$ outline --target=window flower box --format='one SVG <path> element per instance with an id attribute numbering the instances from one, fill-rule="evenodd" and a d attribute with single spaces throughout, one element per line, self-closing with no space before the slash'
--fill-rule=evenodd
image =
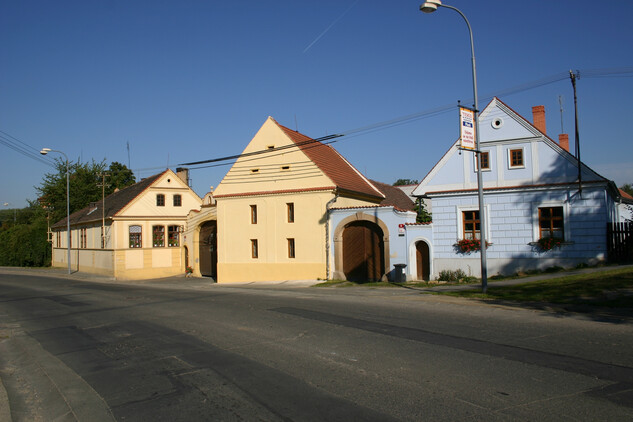
<path id="1" fill-rule="evenodd" d="M 468 254 L 481 250 L 481 241 L 478 239 L 462 239 L 457 241 L 457 242 L 454 246 L 458 253 Z M 486 250 L 492 244 L 486 241 Z"/>

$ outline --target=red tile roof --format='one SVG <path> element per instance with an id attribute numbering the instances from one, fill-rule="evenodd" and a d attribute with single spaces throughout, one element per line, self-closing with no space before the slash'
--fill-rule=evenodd
<path id="1" fill-rule="evenodd" d="M 404 210 L 415 211 L 415 205 L 413 201 L 409 197 L 409 196 L 400 189 L 391 185 L 371 180 L 371 183 L 375 186 L 384 194 L 385 198 L 379 205 L 392 205 L 399 209 Z"/>
<path id="2" fill-rule="evenodd" d="M 367 179 L 333 148 L 296 131 L 294 131 L 275 122 L 284 132 L 329 179 L 340 189 L 383 199 L 385 195 Z"/>

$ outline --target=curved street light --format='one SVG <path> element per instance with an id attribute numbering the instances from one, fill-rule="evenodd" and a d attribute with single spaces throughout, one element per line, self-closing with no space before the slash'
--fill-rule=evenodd
<path id="1" fill-rule="evenodd" d="M 69 192 L 69 162 L 68 158 L 65 153 L 61 151 L 48 148 L 43 148 L 39 154 L 46 155 L 50 152 L 55 152 L 59 153 L 65 157 L 66 163 L 66 190 L 67 196 L 66 200 L 67 216 L 67 252 L 68 270 L 68 274 L 71 274 L 71 245 L 70 241 L 71 239 L 70 226 L 70 222 L 69 215 L 70 217 L 69 206 L 70 201 Z"/>
<path id="2" fill-rule="evenodd" d="M 458 9 L 452 6 L 442 4 L 441 0 L 432 0 L 424 3 L 420 6 L 420 10 L 425 13 L 432 13 L 436 11 L 438 7 L 442 7 L 454 10 L 462 16 L 468 28 L 470 37 L 472 70 L 474 105 L 475 146 L 475 152 L 477 155 L 477 163 L 480 163 L 479 159 L 481 152 L 480 148 L 479 131 L 477 82 L 473 35 L 471 26 L 465 15 Z M 483 191 L 483 183 L 481 166 L 477 165 L 477 172 L 478 196 L 480 222 L 480 242 L 481 246 L 480 250 L 481 262 L 481 275 L 482 291 L 485 293 L 487 289 L 487 265 L 486 242 L 486 224 Z"/>

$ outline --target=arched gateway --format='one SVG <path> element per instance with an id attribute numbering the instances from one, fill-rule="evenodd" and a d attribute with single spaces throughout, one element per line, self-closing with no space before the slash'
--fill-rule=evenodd
<path id="1" fill-rule="evenodd" d="M 334 233 L 335 265 L 333 278 L 342 278 L 352 281 L 378 281 L 384 278 L 386 270 L 389 266 L 389 235 L 387 227 L 380 219 L 362 212 L 359 212 L 342 220 L 337 226 Z"/>

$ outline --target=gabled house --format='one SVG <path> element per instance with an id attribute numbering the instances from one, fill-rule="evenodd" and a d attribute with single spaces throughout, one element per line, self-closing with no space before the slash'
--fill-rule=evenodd
<path id="1" fill-rule="evenodd" d="M 269 117 L 213 192 L 213 196 L 217 203 L 217 281 L 222 282 L 327 278 L 333 265 L 329 241 L 331 228 L 328 219 L 328 210 L 334 207 L 371 206 L 379 204 L 384 198 L 383 193 L 357 170 L 332 147 L 281 125 Z"/>
<path id="2" fill-rule="evenodd" d="M 146 178 L 135 184 L 120 190 L 70 215 L 71 243 L 71 266 L 73 270 L 112 276 L 117 279 L 139 279 L 170 276 L 185 273 L 185 250 L 182 246 L 182 236 L 190 209 L 199 209 L 202 201 L 188 185 L 185 177 L 168 169 L 162 173 Z M 52 225 L 52 267 L 67 267 L 67 224 L 65 218 Z"/>
<path id="3" fill-rule="evenodd" d="M 618 206 L 621 196 L 614 183 L 601 176 L 585 165 L 580 163 L 580 181 L 577 160 L 569 151 L 567 135 L 560 135 L 558 143 L 547 136 L 544 107 L 533 107 L 533 124 L 495 97 L 481 113 L 479 122 L 481 159 L 486 220 L 487 258 L 488 274 L 505 273 L 554 266 L 572 267 L 578 264 L 599 262 L 606 258 L 606 225 L 619 220 Z M 480 252 L 462 253 L 457 245 L 458 240 L 480 238 L 480 228 L 475 155 L 467 151 L 460 151 L 458 140 L 431 170 L 414 191 L 414 195 L 430 199 L 433 207 L 432 240 L 433 275 L 437 276 L 441 270 L 462 270 L 471 275 L 480 276 Z M 539 245 L 539 239 L 552 238 L 561 245 L 548 251 Z"/>

